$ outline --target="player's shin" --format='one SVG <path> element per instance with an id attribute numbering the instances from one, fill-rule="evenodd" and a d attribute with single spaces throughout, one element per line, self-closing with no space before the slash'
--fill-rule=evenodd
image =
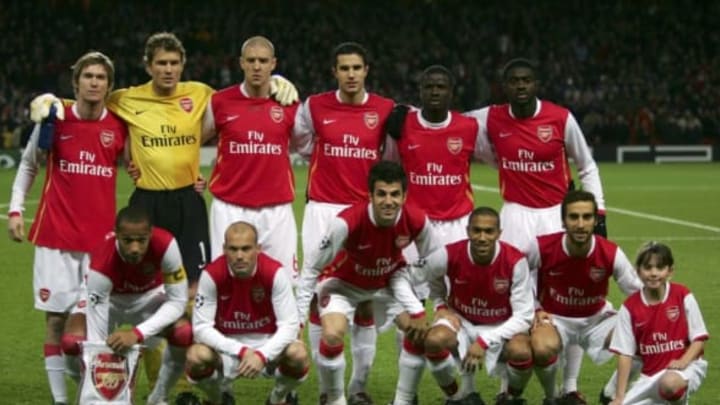
<path id="1" fill-rule="evenodd" d="M 566 361 L 563 372 L 563 393 L 575 392 L 578 391 L 577 384 L 584 353 L 583 347 L 574 344 L 568 346 L 565 353 Z"/>
<path id="2" fill-rule="evenodd" d="M 519 396 L 524 390 L 528 383 L 528 382 L 532 375 L 533 367 L 532 359 L 525 361 L 507 361 L 508 391 L 515 396 Z"/>
<path id="3" fill-rule="evenodd" d="M 296 370 L 284 367 L 282 365 L 275 371 L 275 384 L 271 392 L 269 400 L 271 404 L 284 403 L 287 396 L 306 379 L 309 370 L 309 366 L 301 370 Z"/>
<path id="4" fill-rule="evenodd" d="M 445 394 L 449 399 L 456 400 L 462 398 L 462 392 L 459 390 L 456 379 L 457 362 L 448 350 L 444 350 L 437 353 L 426 353 L 426 358 L 428 359 L 431 372 L 436 381 Z"/>
<path id="5" fill-rule="evenodd" d="M 555 398 L 557 394 L 556 391 L 556 376 L 558 365 L 558 356 L 554 356 L 545 363 L 541 363 L 535 362 L 534 370 L 544 391 L 546 398 Z"/>
<path id="6" fill-rule="evenodd" d="M 44 344 L 44 358 L 45 368 L 54 402 L 68 403 L 67 390 L 64 377 L 65 367 L 60 345 L 50 344 Z"/>
<path id="7" fill-rule="evenodd" d="M 604 386 L 602 392 L 602 397 L 612 399 L 616 396 L 615 395 L 617 384 L 617 378 L 618 376 L 616 369 L 608 381 Z M 642 363 L 639 359 L 634 357 L 632 360 L 632 365 L 629 377 L 629 381 L 634 381 L 637 377 L 642 367 Z"/>
<path id="8" fill-rule="evenodd" d="M 377 332 L 372 316 L 368 319 L 364 319 L 356 317 L 352 328 L 351 347 L 353 364 L 351 377 L 348 388 L 349 395 L 366 391 L 367 380 L 376 354 Z"/>
<path id="9" fill-rule="evenodd" d="M 179 378 L 183 373 L 185 358 L 187 347 L 183 346 L 181 347 L 168 344 L 162 356 L 162 365 L 159 372 L 157 382 L 148 399 L 148 404 L 158 403 L 167 398 L 169 392 Z"/>
<path id="10" fill-rule="evenodd" d="M 318 361 L 318 374 L 322 377 L 323 385 L 320 391 L 327 394 L 329 404 L 335 402 L 342 403 L 345 397 L 344 392 L 344 378 L 346 363 L 343 353 L 344 344 L 342 343 L 333 346 L 329 345 L 322 339 L 320 343 Z"/>
<path id="11" fill-rule="evenodd" d="M 399 372 L 394 401 L 394 405 L 411 405 L 416 395 L 418 386 L 425 368 L 424 345 L 414 345 L 406 339 L 404 345 L 401 351 L 398 364 L 399 368 Z"/>

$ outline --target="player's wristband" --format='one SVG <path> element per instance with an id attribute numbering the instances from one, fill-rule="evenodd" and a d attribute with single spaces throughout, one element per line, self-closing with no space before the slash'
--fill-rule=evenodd
<path id="1" fill-rule="evenodd" d="M 479 336 L 476 340 L 476 341 L 482 348 L 486 350 L 489 347 L 487 343 L 480 337 Z"/>
<path id="2" fill-rule="evenodd" d="M 412 319 L 416 319 L 421 318 L 426 315 L 424 311 L 414 314 L 410 314 L 410 318 Z"/>
<path id="3" fill-rule="evenodd" d="M 144 337 L 140 330 L 136 328 L 133 328 L 132 331 L 134 333 L 138 340 L 138 343 L 142 343 L 144 341 Z"/>
<path id="4" fill-rule="evenodd" d="M 244 356 L 248 348 L 248 347 L 244 346 L 239 352 L 238 355 L 238 359 L 240 359 L 241 360 Z"/>
<path id="5" fill-rule="evenodd" d="M 12 211 L 8 213 L 8 218 L 19 217 L 21 216 L 21 213 L 18 211 Z"/>

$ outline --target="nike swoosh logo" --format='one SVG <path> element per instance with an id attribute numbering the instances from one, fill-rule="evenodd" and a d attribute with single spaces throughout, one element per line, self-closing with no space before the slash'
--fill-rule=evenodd
<path id="1" fill-rule="evenodd" d="M 239 118 L 239 115 L 231 115 L 233 116 L 228 116 L 227 119 L 228 123 L 230 121 L 236 120 L 235 119 Z"/>
<path id="2" fill-rule="evenodd" d="M 337 120 L 335 119 L 323 119 L 322 121 L 323 125 L 327 125 L 335 122 Z"/>
<path id="3" fill-rule="evenodd" d="M 357 246 L 358 250 L 364 250 L 369 248 L 373 245 L 369 244 L 364 244 L 366 245 L 359 245 Z"/>
<path id="4" fill-rule="evenodd" d="M 501 132 L 499 135 L 500 138 L 503 138 L 508 137 L 512 135 L 512 133 L 505 132 Z"/>
<path id="5" fill-rule="evenodd" d="M 146 112 L 147 111 L 149 110 L 136 110 L 135 113 L 135 115 L 140 115 Z"/>
<path id="6" fill-rule="evenodd" d="M 561 272 L 551 272 L 553 271 L 549 272 L 550 277 L 551 276 L 556 276 L 564 274 Z"/>
<path id="7" fill-rule="evenodd" d="M 408 146 L 408 150 L 413 150 L 418 148 L 422 145 L 417 144 L 415 145 L 410 145 Z"/>
<path id="8" fill-rule="evenodd" d="M 468 281 L 467 280 L 457 279 L 455 280 L 455 284 L 468 284 Z"/>
<path id="9" fill-rule="evenodd" d="M 60 138 L 60 140 L 65 140 L 69 139 L 73 137 L 73 135 L 61 135 Z"/>
<path id="10" fill-rule="evenodd" d="M 220 296 L 220 300 L 228 300 L 230 297 L 231 296 Z"/>

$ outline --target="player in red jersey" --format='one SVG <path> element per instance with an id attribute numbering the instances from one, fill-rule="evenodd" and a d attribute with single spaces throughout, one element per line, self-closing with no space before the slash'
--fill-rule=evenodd
<path id="1" fill-rule="evenodd" d="M 80 301 L 81 285 L 88 268 L 90 252 L 101 238 L 112 229 L 115 213 L 117 162 L 122 153 L 128 130 L 121 120 L 105 108 L 105 100 L 114 83 L 114 65 L 108 57 L 98 52 L 89 52 L 79 58 L 72 67 L 72 82 L 77 101 L 57 113 L 65 119 L 55 121 L 52 146 L 47 155 L 45 183 L 39 207 L 29 234 L 29 240 L 36 246 L 33 275 L 33 287 L 36 308 L 46 312 L 46 330 L 44 348 L 46 370 L 55 403 L 68 403 L 64 377 L 65 366 L 74 379 L 79 379 L 78 346 L 73 342 L 68 342 L 66 361 L 64 365 L 61 349 L 61 336 L 69 313 L 76 304 L 85 305 Z M 37 123 L 25 150 L 13 185 L 8 223 L 9 237 L 20 243 L 25 237 L 23 211 L 25 198 L 39 170 L 41 154 L 37 144 L 41 125 Z M 84 325 L 84 316 L 78 315 L 67 326 Z"/>
<path id="2" fill-rule="evenodd" d="M 654 404 L 658 403 L 687 404 L 690 396 L 698 390 L 707 373 L 707 362 L 703 357 L 705 342 L 709 337 L 698 303 L 687 287 L 669 281 L 674 271 L 674 261 L 671 249 L 666 245 L 650 241 L 640 251 L 636 260 L 637 272 L 643 284 L 643 289 L 630 296 L 621 307 L 609 349 L 618 355 L 618 384 L 612 405 L 631 404 Z M 629 382 L 633 358 L 639 356 L 642 361 L 642 374 L 626 393 Z"/>
<path id="3" fill-rule="evenodd" d="M 219 139 L 217 161 L 210 179 L 209 188 L 214 197 L 210 210 L 211 255 L 213 259 L 221 256 L 223 235 L 229 224 L 241 220 L 253 223 L 259 230 L 260 244 L 265 252 L 282 263 L 292 280 L 296 278 L 297 229 L 292 204 L 295 195 L 294 178 L 289 158 L 290 148 L 297 138 L 292 137 L 298 103 L 284 106 L 270 97 L 271 76 L 276 64 L 274 46 L 266 37 L 254 36 L 245 41 L 241 49 L 240 66 L 245 76 L 242 83 L 220 90 L 213 95 L 205 113 L 203 142 L 216 135 Z"/>
<path id="4" fill-rule="evenodd" d="M 91 342 L 103 341 L 116 352 L 122 352 L 139 342 L 151 347 L 159 343 L 159 338 L 166 338 L 168 342 L 163 354 L 158 380 L 148 398 L 148 404 L 164 404 L 169 390 L 182 374 L 186 351 L 192 342 L 192 330 L 189 320 L 183 316 L 188 297 L 188 281 L 178 244 L 172 234 L 160 228 L 152 226 L 148 214 L 142 207 L 130 206 L 120 210 L 117 215 L 114 234 L 110 234 L 93 254 L 87 279 L 87 339 Z M 132 324 L 132 330 L 116 330 L 117 325 Z"/>
<path id="5" fill-rule="evenodd" d="M 381 159 L 385 123 L 394 105 L 393 101 L 368 92 L 364 86 L 369 70 L 368 52 L 359 44 L 350 42 L 338 45 L 332 52 L 332 72 L 338 84 L 338 90 L 312 95 L 301 105 L 296 118 L 296 131 L 301 134 L 312 134 L 312 148 L 303 148 L 302 155 L 310 157 L 307 193 L 308 201 L 304 210 L 302 227 L 303 269 L 313 264 L 308 261 L 320 245 L 323 232 L 340 211 L 355 203 L 367 202 L 367 180 L 370 167 Z M 370 402 L 364 400 L 367 377 L 375 355 L 376 332 L 370 304 L 363 304 L 357 309 L 352 328 L 353 371 L 349 385 L 350 401 L 359 405 Z M 313 358 L 317 358 L 321 332 L 316 307 L 312 304 L 308 334 Z M 322 376 L 318 380 L 322 386 Z"/>
<path id="6" fill-rule="evenodd" d="M 388 137 L 386 145 L 385 157 L 392 160 L 399 160 L 408 174 L 408 205 L 420 208 L 426 212 L 440 244 L 448 244 L 466 238 L 467 217 L 474 207 L 473 194 L 470 182 L 470 163 L 477 154 L 475 147 L 479 128 L 476 120 L 450 110 L 454 85 L 453 75 L 446 67 L 434 65 L 425 69 L 420 79 L 419 91 L 421 107 L 404 115 L 399 129 L 389 129 L 393 126 L 388 123 Z M 404 351 L 399 365 L 402 375 L 416 374 L 418 379 L 424 370 L 425 356 Z M 469 394 L 475 391 L 473 375 L 464 376 L 462 388 Z M 402 252 L 410 263 L 419 258 L 413 244 Z M 423 299 L 428 297 L 427 283 L 414 286 L 417 296 Z M 396 399 L 405 396 L 408 389 L 397 385 Z M 398 118 L 394 116 L 402 111 L 399 105 L 393 112 L 389 122 Z M 401 384 L 404 379 L 400 378 L 397 383 Z M 416 378 L 407 378 L 410 382 Z"/>
<path id="7" fill-rule="evenodd" d="M 188 350 L 187 367 L 188 374 L 207 394 L 211 403 L 222 403 L 221 387 L 238 377 L 253 378 L 263 375 L 275 377 L 276 383 L 265 404 L 297 403 L 297 397 L 290 394 L 308 373 L 310 359 L 304 344 L 298 339 L 299 321 L 291 280 L 281 263 L 261 252 L 256 229 L 251 224 L 240 221 L 230 225 L 226 231 L 223 244 L 224 254 L 208 266 L 201 276 L 193 317 L 193 329 L 196 343 Z"/>
<path id="8" fill-rule="evenodd" d="M 567 193 L 561 205 L 562 220 L 565 231 L 537 237 L 527 256 L 531 271 L 536 271 L 537 279 L 536 295 L 537 307 L 533 327 L 531 331 L 535 370 L 545 391 L 546 403 L 553 403 L 555 396 L 555 376 L 560 355 L 563 347 L 576 344 L 583 348 L 594 361 L 599 364 L 612 358 L 606 348 L 616 319 L 612 304 L 606 300 L 610 278 L 614 278 L 621 291 L 628 296 L 641 288 L 641 283 L 623 251 L 614 243 L 593 233 L 598 207 L 591 192 L 576 190 Z M 502 395 L 508 398 L 518 398 L 523 390 L 509 390 Z M 565 395 L 559 402 L 564 403 L 582 399 Z"/>
<path id="9" fill-rule="evenodd" d="M 414 240 L 423 256 L 430 252 L 435 245 L 427 218 L 421 211 L 405 206 L 407 180 L 401 166 L 395 162 L 381 161 L 373 166 L 369 175 L 368 185 L 370 202 L 358 203 L 342 211 L 330 224 L 320 245 L 308 259 L 312 265 L 303 269 L 298 290 L 298 309 L 302 320 L 307 316 L 313 291 L 318 294 L 318 304 L 322 325 L 322 335 L 317 362 L 323 383 L 322 392 L 326 393 L 328 403 L 334 405 L 345 404 L 343 338 L 348 328 L 349 317 L 359 302 L 371 301 L 376 306 L 375 319 L 381 322 L 387 310 L 386 306 L 394 301 L 399 302 L 410 315 L 408 322 L 398 326 L 408 334 L 408 340 L 418 340 L 425 330 L 424 307 L 414 294 L 410 283 L 403 271 L 405 263 L 401 250 Z"/>
<path id="10" fill-rule="evenodd" d="M 485 404 L 477 392 L 467 393 L 460 390 L 456 381 L 456 361 L 450 353 L 457 353 L 461 359 L 461 368 L 470 374 L 484 364 L 489 375 L 508 374 L 510 387 L 523 387 L 531 374 L 532 357 L 528 332 L 533 318 L 533 301 L 527 261 L 522 253 L 512 246 L 499 240 L 501 230 L 498 212 L 488 207 L 479 207 L 472 211 L 466 224 L 466 239 L 448 244 L 442 249 L 438 249 L 412 267 L 413 279 L 431 282 L 432 296 L 436 306 L 436 319 L 424 342 L 425 355 L 430 362 L 433 375 L 447 396 L 447 404 Z M 410 404 L 420 379 L 406 381 L 408 390 L 397 390 L 394 405 Z M 445 276 L 449 281 L 449 295 L 446 287 Z"/>
<path id="11" fill-rule="evenodd" d="M 567 190 L 573 186 L 569 160 L 573 159 L 583 189 L 591 192 L 595 195 L 599 208 L 595 232 L 606 237 L 604 196 L 598 168 L 587 145 L 583 134 L 573 114 L 567 109 L 537 97 L 539 83 L 536 64 L 524 58 L 509 60 L 502 70 L 503 89 L 510 103 L 490 106 L 466 113 L 478 119 L 481 131 L 478 141 L 478 149 L 483 155 L 483 160 L 498 168 L 500 189 L 504 203 L 500 213 L 504 227 L 501 239 L 512 244 L 525 253 L 536 236 L 562 230 L 560 204 Z M 564 373 L 564 392 L 570 396 L 577 396 L 577 381 L 582 359 L 582 350 L 573 345 L 569 347 L 568 360 Z"/>

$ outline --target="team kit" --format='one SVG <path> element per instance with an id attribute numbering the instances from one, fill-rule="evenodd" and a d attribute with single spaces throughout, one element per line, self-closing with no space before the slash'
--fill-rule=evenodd
<path id="1" fill-rule="evenodd" d="M 275 384 L 263 398 L 249 398 L 251 404 L 427 404 L 417 393 L 423 373 L 431 373 L 444 404 L 687 404 L 708 373 L 703 351 L 709 335 L 695 297 L 688 288 L 671 280 L 674 262 L 670 246 L 650 241 L 631 259 L 608 236 L 601 176 L 581 129 L 570 110 L 538 96 L 539 65 L 525 58 L 510 59 L 498 73 L 508 102 L 462 113 L 451 109 L 455 75 L 443 65 L 428 65 L 418 80 L 419 106 L 403 105 L 365 89 L 371 64 L 365 47 L 350 41 L 332 48 L 330 69 L 338 88 L 300 98 L 292 82 L 274 73 L 277 61 L 273 42 L 260 35 L 245 40 L 238 59 L 243 81 L 218 91 L 201 82 L 181 81 L 187 51 L 175 34 L 160 32 L 147 38 L 142 56 L 149 82 L 115 90 L 112 59 L 97 50 L 82 55 L 71 68 L 74 96 L 63 100 L 47 92 L 31 102 L 31 118 L 36 122 L 13 184 L 8 217 L 9 238 L 34 243 L 33 285 L 36 309 L 45 312 L 44 367 L 53 404 L 134 404 L 135 373 L 142 365 L 149 383 L 148 404 L 236 404 L 236 379 L 272 378 Z M 372 398 L 368 384 L 380 332 L 395 330 L 397 369 L 394 395 L 379 402 Z M 469 174 L 474 160 L 497 172 L 502 207 L 476 206 Z M 591 401 L 577 386 L 584 355 L 599 365 L 616 357 L 618 367 Z M 299 230 L 293 209 L 296 192 L 290 154 L 298 154 L 309 163 L 306 198 Z M 43 165 L 46 176 L 40 204 L 26 237 L 23 214 L 26 196 Z M 199 149 L 206 142 L 217 142 L 217 157 L 208 180 L 200 172 Z M 128 172 L 135 188 L 125 207 L 116 209 L 117 173 Z M 476 382 L 480 372 L 499 381 L 499 393 L 479 392 Z M 318 395 L 302 399 L 296 389 L 314 372 Z M 611 278 L 627 298 L 618 309 L 607 300 Z M 529 398 L 524 390 L 534 375 L 542 388 L 542 398 Z M 70 399 L 65 375 L 78 383 L 77 399 Z M 204 193 L 213 195 L 207 208 Z"/>

